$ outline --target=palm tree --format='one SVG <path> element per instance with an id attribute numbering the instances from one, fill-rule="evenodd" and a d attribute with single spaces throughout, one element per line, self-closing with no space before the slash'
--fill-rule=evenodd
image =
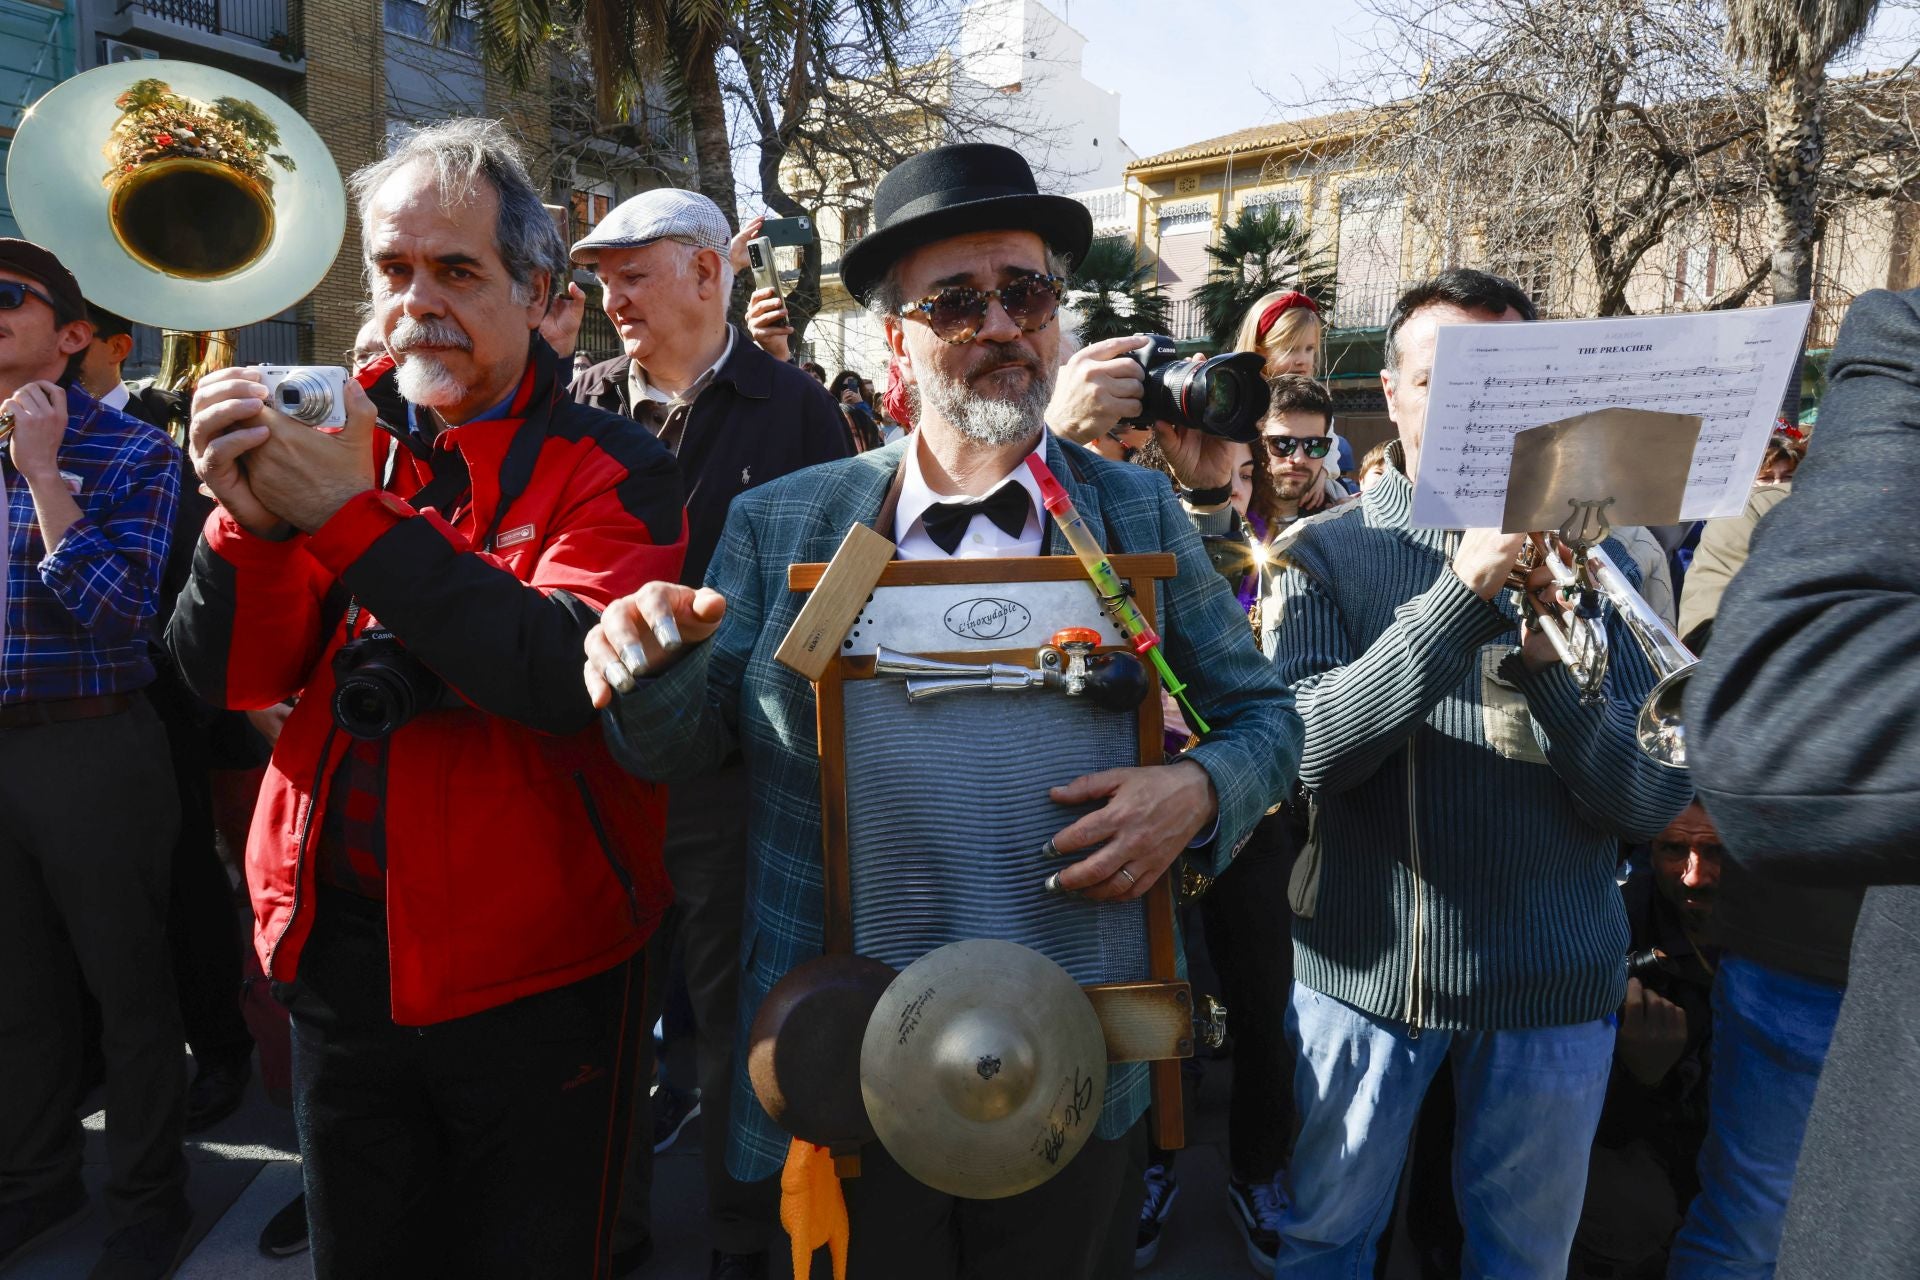
<path id="1" fill-rule="evenodd" d="M 1878 0 L 1727 0 L 1727 48 L 1736 58 L 1755 67 L 1767 77 L 1764 102 L 1769 234 L 1772 242 L 1770 284 L 1774 303 L 1809 299 L 1812 294 L 1812 251 L 1822 229 L 1817 197 L 1826 146 L 1821 106 L 1828 64 L 1864 34 L 1878 6 Z M 1799 381 L 1791 378 L 1783 411 L 1790 421 L 1798 417 Z"/>
<path id="2" fill-rule="evenodd" d="M 1129 334 L 1167 332 L 1170 304 L 1154 281 L 1155 267 L 1151 260 L 1144 259 L 1129 238 L 1105 235 L 1094 240 L 1069 281 L 1069 302 L 1080 318 L 1080 337 L 1086 344 Z"/>
<path id="3" fill-rule="evenodd" d="M 1206 280 L 1193 294 L 1215 349 L 1225 349 L 1232 344 L 1244 314 L 1261 295 L 1278 288 L 1295 288 L 1311 297 L 1328 313 L 1334 301 L 1335 275 L 1332 259 L 1312 246 L 1306 230 L 1292 214 L 1282 215 L 1274 204 L 1245 208 L 1222 230 L 1218 244 L 1206 247 L 1212 261 Z"/>
<path id="4" fill-rule="evenodd" d="M 465 0 L 428 0 L 434 37 L 447 40 L 456 14 L 475 11 L 480 48 L 488 61 L 522 87 L 547 68 L 552 42 L 568 28 L 579 29 L 588 52 L 602 112 L 618 114 L 638 98 L 647 76 L 662 78 L 677 111 L 688 117 L 694 145 L 697 189 L 716 203 L 734 226 L 738 219 L 726 115 L 716 60 L 726 41 L 732 15 L 729 0 L 477 0 L 469 10 Z"/>

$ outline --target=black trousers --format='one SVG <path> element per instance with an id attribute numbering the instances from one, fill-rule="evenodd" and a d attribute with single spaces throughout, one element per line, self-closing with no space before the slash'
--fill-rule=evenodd
<path id="1" fill-rule="evenodd" d="M 166 940 L 169 863 L 179 817 L 165 735 L 151 708 L 143 699 L 132 710 L 102 718 L 0 730 L 0 1073 L 0 1204 L 38 1196 L 79 1178 L 83 1138 L 73 1096 L 81 1076 L 81 985 L 99 1003 L 106 1076 L 109 1216 L 115 1227 L 182 1211 L 187 1167 L 181 1146 L 185 1088 L 181 1024 Z"/>
<path id="2" fill-rule="evenodd" d="M 295 1119 L 303 1157 L 314 1274 L 321 1280 L 451 1279 L 598 1280 L 607 1274 L 632 1093 L 633 1043 L 645 962 L 636 958 L 590 978 L 476 1014 L 423 1028 L 401 1027 L 390 1018 L 390 979 L 383 905 L 323 886 L 317 897 L 317 916 L 294 982 L 276 988 L 292 1012 Z"/>
<path id="3" fill-rule="evenodd" d="M 649 993 L 639 1044 L 641 1057 L 616 1246 L 626 1249 L 650 1233 L 653 1166 L 651 1111 L 648 1100 L 653 1048 L 650 1030 L 663 1008 L 670 952 L 677 936 L 696 1027 L 697 1078 L 701 1092 L 702 1159 L 711 1246 L 730 1253 L 755 1253 L 768 1248 L 778 1230 L 778 1178 L 749 1183 L 732 1178 L 725 1166 L 734 1067 L 742 920 L 745 907 L 747 839 L 747 781 L 738 760 L 715 772 L 671 788 L 663 862 L 675 891 L 675 904 L 649 945 Z"/>
<path id="4" fill-rule="evenodd" d="M 1293 1097 L 1294 1055 L 1283 1030 L 1293 971 L 1287 884 L 1293 858 L 1293 840 L 1283 813 L 1268 816 L 1232 863 L 1199 901 L 1209 958 L 1219 980 L 1233 1046 L 1227 1131 L 1230 1169 L 1234 1179 L 1250 1182 L 1267 1179 L 1280 1170 L 1290 1156 L 1295 1118 Z"/>
<path id="5" fill-rule="evenodd" d="M 181 820 L 171 859 L 168 937 L 186 1042 L 199 1062 L 248 1057 L 254 1045 L 240 1009 L 242 975 L 240 926 L 233 890 L 216 848 L 211 777 L 213 758 L 206 726 L 186 714 L 165 717 Z"/>
<path id="6" fill-rule="evenodd" d="M 1137 1182 L 1145 1165 L 1146 1125 L 1144 1119 L 1121 1137 L 1110 1140 L 1090 1139 L 1074 1159 L 1049 1181 L 1023 1194 L 994 1200 L 969 1200 L 948 1196 L 910 1178 L 875 1141 L 861 1146 L 862 1176 L 842 1182 L 850 1224 L 848 1280 L 1116 1280 L 1129 1274 L 1140 1200 Z M 1116 1235 L 1125 1237 L 1120 1270 L 1112 1266 Z"/>

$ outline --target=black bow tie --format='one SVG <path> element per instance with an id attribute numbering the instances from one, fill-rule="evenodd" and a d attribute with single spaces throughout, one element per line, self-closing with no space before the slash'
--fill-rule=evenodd
<path id="1" fill-rule="evenodd" d="M 940 502 L 927 507 L 920 520 L 930 539 L 948 555 L 952 555 L 960 544 L 967 528 L 975 516 L 985 515 L 1008 536 L 1017 537 L 1024 528 L 1033 503 L 1028 491 L 1017 482 L 1006 483 L 982 500 L 963 502 Z"/>

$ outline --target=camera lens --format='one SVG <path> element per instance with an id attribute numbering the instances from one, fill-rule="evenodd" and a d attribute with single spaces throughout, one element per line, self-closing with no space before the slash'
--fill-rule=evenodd
<path id="1" fill-rule="evenodd" d="M 1208 376 L 1206 392 L 1206 406 L 1204 415 L 1210 423 L 1229 421 L 1237 414 L 1241 399 L 1239 386 L 1232 370 L 1215 370 Z"/>
<path id="2" fill-rule="evenodd" d="M 296 372 L 287 375 L 280 385 L 277 398 L 284 413 L 310 425 L 325 421 L 333 406 L 332 390 L 324 380 L 310 373 Z"/>

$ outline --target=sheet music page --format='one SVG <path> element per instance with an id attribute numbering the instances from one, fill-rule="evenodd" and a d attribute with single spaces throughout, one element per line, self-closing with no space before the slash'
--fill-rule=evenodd
<path id="1" fill-rule="evenodd" d="M 1502 522 L 1514 433 L 1598 409 L 1623 407 L 1699 416 L 1703 421 L 1686 488 L 1681 519 L 1708 519 L 1740 514 L 1764 454 L 1789 377 L 1797 372 L 1801 340 L 1812 306 L 1805 303 L 1701 313 L 1522 323 L 1448 325 L 1439 328 L 1412 517 L 1416 528 L 1498 528 Z"/>

